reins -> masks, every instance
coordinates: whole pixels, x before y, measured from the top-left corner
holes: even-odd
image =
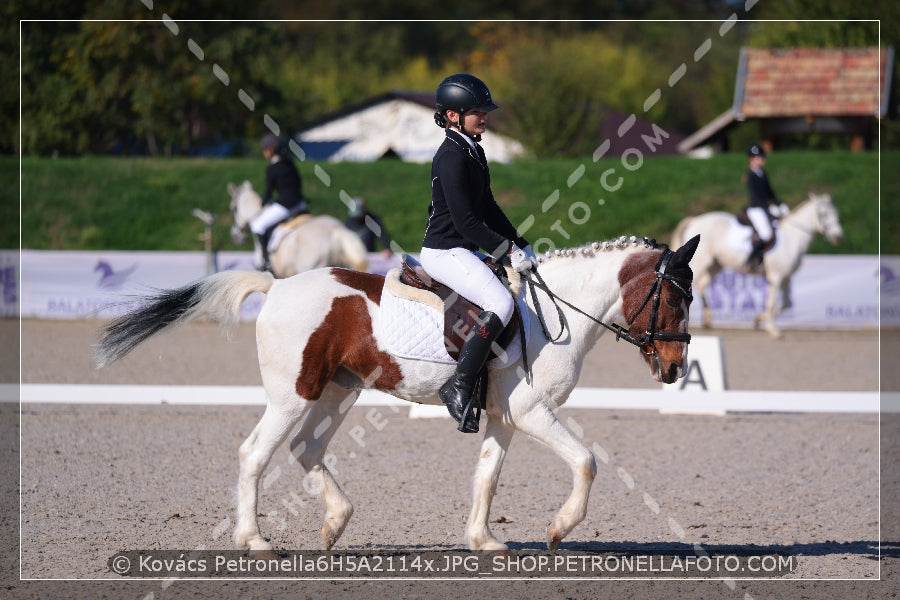
[[[562,308],[558,305],[562,304],[616,334],[616,341],[622,339],[640,348],[642,352],[649,355],[656,352],[654,341],[682,341],[689,344],[691,337],[687,332],[663,332],[657,331],[658,308],[661,300],[662,284],[664,280],[669,281],[689,301],[693,299],[690,290],[690,282],[676,277],[666,272],[669,260],[674,253],[666,247],[655,268],[656,280],[631,320],[626,324],[630,327],[652,298],[651,313],[645,332],[637,337],[631,335],[629,329],[617,324],[608,324],[584,311],[571,303],[560,297],[549,288],[537,270],[532,270],[525,281],[529,288],[532,299],[543,333],[548,341],[555,344],[566,331],[567,325]],[[556,309],[561,328],[557,336],[551,336],[546,323],[546,319],[537,296],[537,288],[546,293]]]

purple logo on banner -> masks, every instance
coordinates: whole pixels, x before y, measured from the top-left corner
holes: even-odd
[[[131,275],[138,267],[137,262],[129,268],[117,271],[107,262],[100,259],[94,269],[95,274],[98,270],[101,274],[98,283],[98,287],[103,289],[112,290],[118,289],[123,286]]]
[[[743,314],[754,315],[761,311],[765,305],[766,281],[764,277],[756,275],[749,275],[725,269],[712,280],[707,293],[710,305],[713,310],[734,315]]]
[[[900,279],[897,278],[892,268],[886,265],[882,264],[880,270],[880,277],[882,294],[889,295],[896,295],[900,294]]]

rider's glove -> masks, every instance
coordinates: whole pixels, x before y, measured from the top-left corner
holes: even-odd
[[[513,243],[510,252],[510,263],[512,268],[516,271],[520,273],[526,272],[532,268],[532,262],[524,250],[520,249],[517,245]]]
[[[772,217],[776,219],[782,218],[788,214],[790,210],[786,204],[782,203],[777,205],[773,204],[769,206],[769,212]]]

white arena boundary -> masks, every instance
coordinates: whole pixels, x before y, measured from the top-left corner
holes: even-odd
[[[900,393],[882,394],[874,392],[748,391],[684,391],[673,393],[655,389],[611,388],[575,388],[564,406],[568,408],[592,408],[614,410],[654,410],[669,413],[722,414],[729,412],[806,412],[855,413],[900,412]],[[265,394],[262,386],[102,385],[76,384],[0,384],[0,401],[25,403],[183,405],[265,405]],[[362,393],[355,406],[378,406],[408,408],[411,417],[445,416],[447,411],[442,407],[422,406],[406,402],[380,392],[370,390]]]

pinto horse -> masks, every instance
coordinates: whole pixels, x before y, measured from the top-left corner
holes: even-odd
[[[243,300],[253,291],[267,294],[256,323],[259,364],[268,404],[261,419],[239,450],[240,466],[235,545],[253,550],[272,550],[257,521],[258,483],[274,452],[300,424],[289,447],[324,498],[325,516],[321,530],[325,548],[330,550],[339,539],[354,509],[323,460],[328,444],[362,389],[374,388],[412,402],[441,405],[436,391],[453,374],[455,365],[402,358],[384,350],[385,326],[379,310],[385,277],[338,268],[324,268],[277,280],[266,273],[229,271],[147,297],[144,305],[106,324],[94,355],[100,368],[111,363],[160,330],[205,315],[225,325],[235,322]],[[699,235],[676,251],[647,239],[625,238],[562,251],[542,259],[533,280],[540,281],[543,293],[533,288],[525,318],[531,321],[527,345],[532,376],[524,377],[520,363],[490,369],[486,398],[487,423],[474,479],[473,503],[465,535],[471,550],[504,550],[506,545],[494,537],[489,527],[489,513],[504,458],[515,431],[524,432],[558,454],[571,469],[574,480],[571,494],[548,527],[546,539],[551,550],[585,517],[589,492],[596,473],[595,455],[553,414],[575,387],[585,356],[607,327],[638,346],[655,379],[669,384],[685,374],[692,273],[688,265],[699,241]],[[557,334],[545,336],[545,326]]]
[[[363,271],[369,266],[366,250],[360,238],[331,215],[306,215],[298,224],[292,224],[292,219],[276,227],[271,237],[281,240],[269,256],[275,277],[288,277],[305,271],[328,266],[338,266]],[[242,244],[246,238],[250,223],[263,209],[261,197],[247,180],[238,186],[229,183],[227,187],[231,199],[230,204],[233,220],[231,231],[232,240],[237,244]],[[257,236],[252,236],[256,263],[262,263],[262,250]]]

